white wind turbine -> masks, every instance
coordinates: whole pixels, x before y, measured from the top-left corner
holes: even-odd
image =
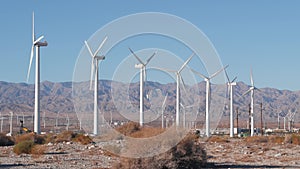
[[[229,77],[226,70],[225,71],[225,72],[228,82],[227,84],[229,88],[230,96],[229,95],[230,103],[230,137],[234,137],[234,118],[233,109],[234,111],[233,104],[233,86],[237,85],[236,84],[235,80],[238,78],[236,77],[232,80],[230,81]]]
[[[135,64],[135,68],[141,69],[140,70],[140,126],[143,126],[144,122],[144,84],[146,80],[146,67],[147,65],[157,52],[154,52],[146,61],[146,63],[145,63],[134,53],[132,49],[129,48],[130,51],[134,56],[140,63],[139,64]]]
[[[202,78],[206,81],[206,136],[209,137],[210,137],[210,115],[209,110],[210,106],[211,92],[210,80],[216,76],[228,67],[228,65],[227,65],[210,76],[208,77],[192,69],[191,69],[194,73]]]
[[[162,128],[164,128],[164,113],[166,106],[166,102],[168,95],[169,94],[167,94],[164,99],[162,106],[162,111],[161,109],[162,113],[161,111],[162,124]]]
[[[107,39],[107,35],[99,46],[97,50],[93,53],[86,40],[85,43],[85,44],[92,58],[91,69],[90,90],[92,86],[92,82],[93,78],[94,78],[94,126],[93,133],[94,135],[98,135],[98,81],[99,77],[98,70],[98,61],[100,60],[104,60],[105,58],[105,56],[97,56],[98,53],[106,41]],[[94,77],[93,76],[94,74]]]
[[[243,96],[249,93],[250,91],[251,93],[251,106],[250,104],[251,108],[250,116],[251,122],[251,131],[250,135],[253,136],[254,134],[254,116],[253,118],[254,112],[254,90],[260,90],[254,86],[253,76],[252,73],[252,68],[250,72],[250,77],[251,85],[249,89],[243,94]]]
[[[34,114],[35,112],[34,119],[34,132],[38,134],[40,134],[40,105],[39,101],[40,91],[40,47],[46,46],[48,45],[47,41],[43,42],[40,41],[44,38],[44,36],[40,36],[40,37],[36,39],[35,34],[34,16],[34,12],[33,14],[32,19],[32,44],[30,60],[27,77],[27,82],[28,82],[33,58],[34,56],[34,48],[35,46],[36,56],[36,60],[35,67],[36,65],[35,76],[35,105]]]
[[[180,68],[178,71],[174,70],[170,70],[162,68],[156,68],[154,69],[158,69],[163,71],[172,72],[176,74],[176,127],[179,127],[180,123],[180,114],[179,116],[180,110],[180,81],[182,81],[183,85],[185,85],[182,78],[180,72],[181,74],[181,72],[186,66],[190,61],[194,55],[194,52],[184,63]]]

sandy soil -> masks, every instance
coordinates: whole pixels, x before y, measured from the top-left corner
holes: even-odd
[[[229,139],[229,142],[203,142],[208,158],[208,164],[207,168],[300,168],[300,146],[291,144],[279,144],[257,143],[248,143],[242,139],[235,138],[233,139]],[[26,154],[16,155],[12,150],[14,146],[0,147],[0,168],[14,168],[18,169],[29,168],[110,168],[112,164],[118,161],[118,158],[106,153],[102,148],[106,143],[99,143],[87,145],[81,145],[77,143],[65,142],[66,143],[51,144],[43,145],[47,147],[45,155],[30,155]]]

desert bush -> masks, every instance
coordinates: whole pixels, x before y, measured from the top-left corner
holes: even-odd
[[[18,155],[23,153],[28,154],[30,154],[32,149],[34,145],[34,142],[31,140],[25,140],[21,142],[20,142],[14,146],[13,151],[14,153],[18,154]]]
[[[44,153],[46,149],[47,148],[43,145],[39,145],[35,144],[34,145],[31,149],[30,154],[36,155],[40,155],[44,154]]]
[[[84,145],[86,145],[91,143],[94,141],[88,136],[83,135],[85,134],[78,134],[74,137],[76,138],[73,138],[73,141],[78,142]]]
[[[160,134],[164,132],[166,130],[161,128],[148,127],[144,127],[142,128],[141,128],[135,132],[133,132],[129,135],[130,137],[139,138],[145,138],[155,136]]]
[[[140,125],[138,123],[134,122],[130,122],[125,124],[124,125],[117,128],[116,129],[116,130],[126,136],[130,136],[129,135],[140,130]]]
[[[280,136],[269,136],[269,143],[282,144],[284,142],[285,138],[286,137]]]
[[[300,145],[300,136],[295,134],[293,134],[292,137],[292,144],[299,145]]]
[[[264,136],[254,136],[250,137],[246,137],[245,140],[247,143],[267,143],[269,141],[268,137]]]
[[[177,145],[168,151],[159,155],[153,157],[145,158],[121,158],[121,161],[113,166],[113,168],[137,169],[141,168],[146,169],[153,169],[151,168],[161,169],[186,168],[195,169],[204,167],[206,164],[206,153],[202,146],[197,142],[197,138],[194,134],[189,134]]]
[[[291,144],[292,142],[292,135],[290,134],[286,134],[288,135],[285,135],[284,139],[284,143],[287,144]]]
[[[73,138],[75,138],[76,134],[71,131],[64,131],[56,136],[55,141],[56,143],[63,142],[67,142],[72,141]]]
[[[219,143],[226,143],[231,142],[227,139],[229,138],[218,136],[211,136],[208,140],[208,142]]]
[[[34,140],[35,135],[34,137],[35,134],[33,133],[28,133],[24,134],[18,135],[15,136],[15,140],[16,144],[26,141],[30,141],[34,142],[35,138]]]
[[[34,143],[39,144],[45,144],[46,142],[46,136],[44,135],[34,135]]]
[[[14,145],[14,142],[11,137],[4,135],[6,134],[0,133],[0,146],[9,146]]]

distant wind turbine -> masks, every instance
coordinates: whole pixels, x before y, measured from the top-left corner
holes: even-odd
[[[139,62],[139,64],[136,64],[135,67],[136,68],[140,69],[140,122],[140,126],[143,126],[144,122],[144,84],[146,80],[146,67],[147,65],[150,61],[155,55],[158,52],[155,52],[149,57],[145,63],[134,53],[132,49],[129,48],[130,51]]]
[[[180,68],[178,71],[174,70],[170,70],[162,68],[156,68],[154,69],[158,69],[163,71],[172,72],[176,74],[176,127],[179,127],[180,123],[180,115],[179,117],[180,109],[180,82],[182,82],[184,87],[184,85],[185,85],[180,73],[181,73],[181,72],[186,66],[190,61],[194,55],[194,52],[184,63]]]
[[[40,91],[40,47],[46,46],[48,45],[47,41],[43,42],[40,41],[44,38],[44,36],[40,36],[40,37],[36,39],[35,35],[35,31],[34,26],[35,28],[34,21],[34,14],[33,12],[32,21],[32,44],[30,60],[27,77],[27,82],[28,82],[33,58],[34,56],[34,48],[35,46],[36,54],[36,60],[35,67],[36,65],[35,80],[35,105],[34,114],[35,112],[34,119],[34,132],[38,134],[40,134],[40,105],[39,101]]]
[[[191,69],[194,73],[202,78],[206,81],[206,136],[209,137],[210,137],[210,113],[209,113],[211,97],[211,89],[210,80],[216,76],[228,67],[228,65],[227,65],[210,76],[208,77],[192,69]]]
[[[260,90],[254,86],[253,76],[252,72],[252,68],[250,72],[250,77],[251,85],[249,89],[243,94],[243,96],[249,93],[250,91],[251,93],[251,111],[250,116],[251,122],[250,126],[251,124],[251,131],[250,135],[253,136],[254,136],[254,116],[253,118],[254,112],[254,90]]]
[[[233,109],[234,111],[233,104],[234,99],[233,96],[233,86],[237,85],[236,84],[235,80],[238,78],[236,77],[232,80],[230,81],[229,77],[226,70],[225,71],[225,72],[228,82],[227,84],[229,88],[229,90],[228,90],[230,93],[229,100],[230,98],[230,137],[234,137],[234,116]]]
[[[90,90],[92,86],[92,82],[93,78],[94,78],[94,128],[93,133],[94,135],[98,135],[98,81],[99,77],[98,70],[98,61],[100,60],[104,60],[105,58],[105,56],[97,56],[100,50],[103,46],[107,39],[107,35],[99,46],[97,50],[93,53],[90,47],[87,42],[86,40],[85,43],[85,44],[92,58],[91,69]],[[93,76],[94,74],[94,77]]]

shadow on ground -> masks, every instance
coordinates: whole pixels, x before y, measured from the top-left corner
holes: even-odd
[[[281,168],[279,169],[284,168],[299,168],[299,166],[286,166],[270,165],[248,165],[240,164],[242,165],[236,164],[238,165],[232,164],[227,164],[219,163],[211,164],[213,163],[208,163],[206,167],[207,168],[216,168],[220,169],[237,168],[252,168],[250,169],[258,168],[256,169],[263,168],[275,168],[273,169]]]

